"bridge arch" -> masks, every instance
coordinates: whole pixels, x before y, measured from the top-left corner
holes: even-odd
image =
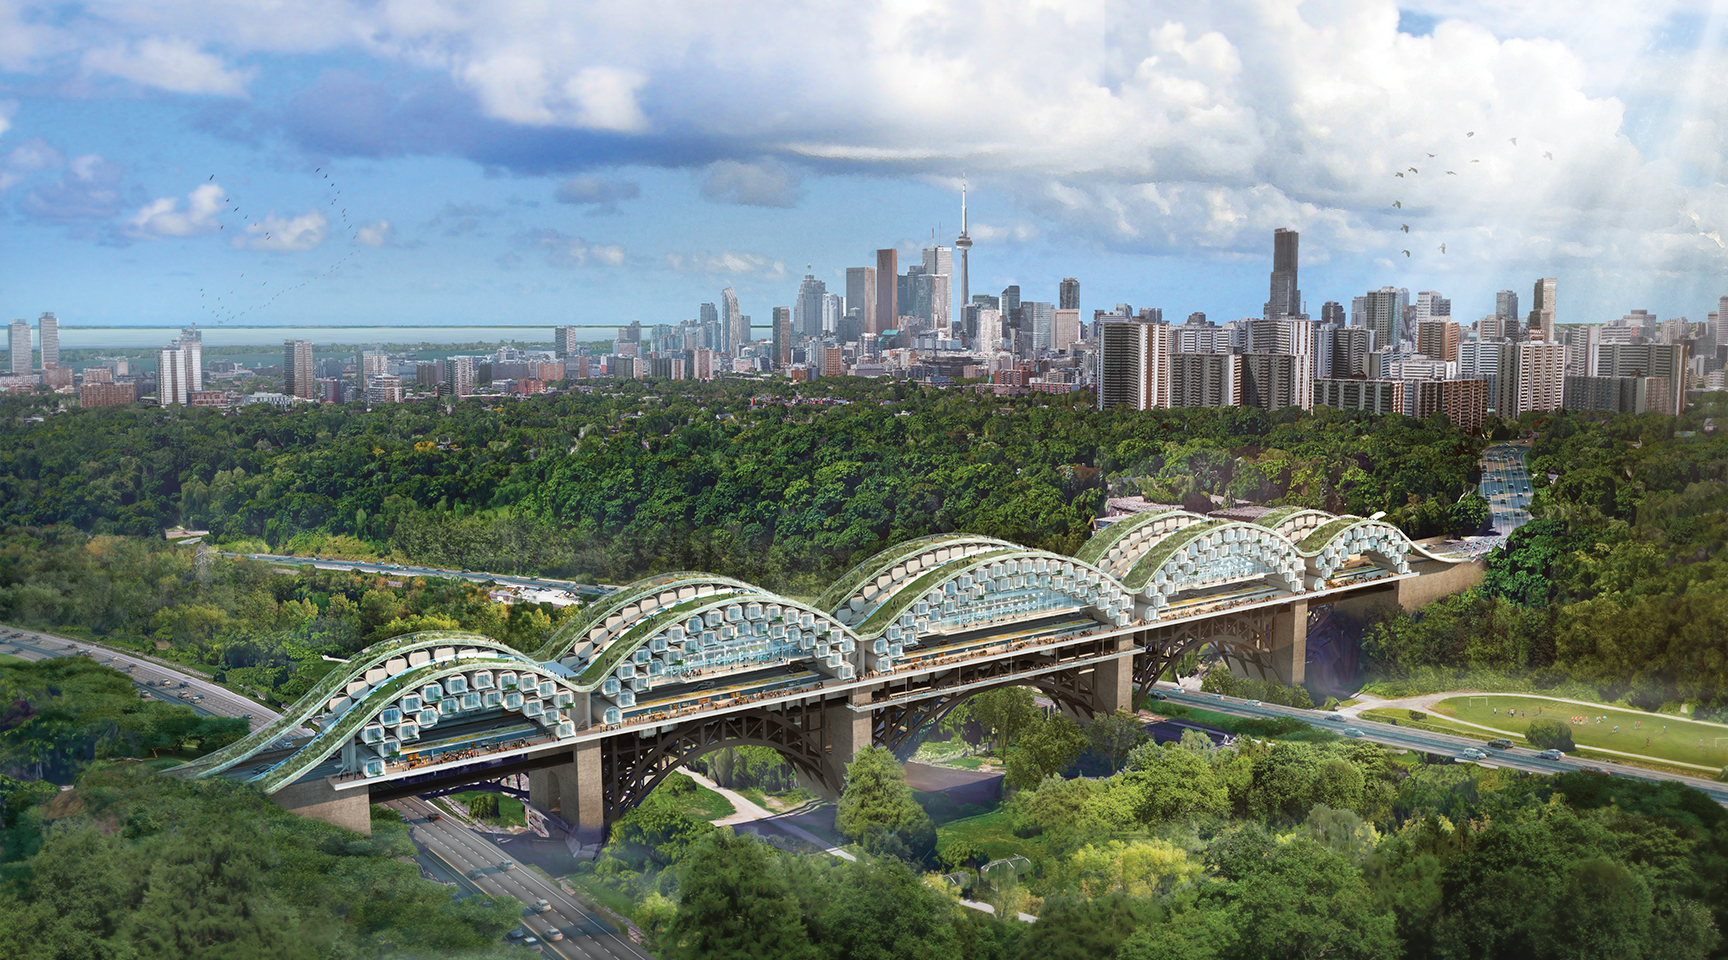
[[[1201,523],[1189,524],[1163,537],[1138,558],[1124,580],[1128,587],[1141,593],[1152,619],[1177,595],[1187,590],[1215,587],[1252,579],[1265,579],[1290,593],[1303,592],[1304,559],[1294,544],[1266,528],[1250,523],[1211,519]]]
[[[1119,579],[1126,579],[1136,562],[1149,550],[1166,537],[1190,526],[1210,521],[1206,516],[1184,510],[1169,510],[1143,513],[1118,520],[1092,535],[1076,554],[1076,559],[1086,562]]]
[[[851,569],[825,591],[814,605],[832,612],[835,617],[850,626],[862,623],[883,603],[908,582],[917,579],[926,571],[940,565],[960,561],[979,554],[1004,550],[1024,550],[1020,545],[990,537],[961,534],[938,534],[915,539],[879,552]]]
[[[1420,550],[1401,529],[1384,521],[1347,516],[1337,518],[1313,530],[1298,545],[1304,557],[1306,571],[1313,583],[1319,584],[1332,577],[1353,557],[1363,556],[1383,568],[1398,574],[1408,574],[1411,554]],[[1425,556],[1433,557],[1425,551],[1419,551]]]
[[[875,711],[872,726],[872,744],[892,750],[904,763],[928,733],[958,706],[979,695],[1011,686],[1032,687],[1075,714],[1090,718],[1096,715],[1100,708],[1094,693],[1084,683],[1078,671],[1065,671],[1058,674],[1044,674],[1033,677],[1009,678],[950,694],[944,694]]]

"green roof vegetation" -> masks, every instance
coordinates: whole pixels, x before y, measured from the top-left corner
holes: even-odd
[[[1142,513],[1116,522],[1092,534],[1076,553],[1074,558],[1096,566],[1115,544],[1142,526],[1172,515],[1199,516],[1180,510],[1170,510]]]
[[[855,589],[903,560],[945,543],[956,544],[974,543],[1000,545],[1004,548],[1014,546],[994,538],[962,534],[936,534],[910,540],[880,551],[851,569],[822,593],[814,603],[817,608],[837,614],[839,605],[845,601]]]
[[[1297,545],[1299,550],[1306,555],[1313,555],[1318,553],[1336,536],[1352,526],[1368,522],[1361,517],[1343,516],[1329,522],[1314,530]]]
[[[604,599],[586,607],[576,616],[559,627],[535,655],[538,660],[556,659],[579,637],[597,623],[602,622],[613,613],[644,597],[684,583],[719,583],[753,591],[759,589],[751,585],[731,578],[698,572],[681,571],[649,577],[629,584]]]
[[[1135,563],[1122,581],[1133,590],[1143,588],[1155,571],[1161,567],[1174,552],[1205,533],[1229,525],[1232,521],[1216,520],[1208,521],[1180,529],[1161,540]]]
[[[1029,555],[1029,551],[1014,549],[1002,549],[969,557],[962,566],[942,565],[929,571],[896,590],[890,599],[877,607],[864,622],[858,625],[856,632],[862,637],[870,637],[882,632],[913,603],[934,585],[995,561]]]

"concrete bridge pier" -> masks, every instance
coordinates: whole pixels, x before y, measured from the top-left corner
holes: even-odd
[[[1269,642],[1271,663],[1279,682],[1292,686],[1304,684],[1305,675],[1308,605],[1306,600],[1296,600],[1274,616]]]
[[[602,781],[600,741],[578,743],[573,749],[570,763],[529,771],[529,803],[539,809],[556,816],[575,827],[580,841],[584,843],[598,842],[605,833],[604,785]]]
[[[290,812],[329,823],[369,836],[371,832],[370,795],[365,785],[351,787],[337,792],[327,777],[289,784],[270,796],[271,800]]]
[[[799,777],[801,785],[826,799],[837,800],[845,782],[846,768],[861,750],[873,745],[874,716],[870,711],[852,708],[869,704],[869,692],[859,691],[846,700],[832,701],[823,706],[820,735],[825,749],[829,770],[826,784],[800,770]]]
[[[1132,712],[1135,706],[1133,685],[1134,675],[1134,652],[1130,650],[1114,658],[1097,663],[1092,672],[1092,690],[1095,716],[1112,714],[1119,710]]]

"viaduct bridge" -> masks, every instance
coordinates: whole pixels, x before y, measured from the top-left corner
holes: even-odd
[[[641,800],[680,764],[724,746],[763,745],[782,753],[810,786],[834,796],[843,786],[845,766],[864,746],[908,746],[948,711],[971,695],[1010,684],[1033,687],[1079,718],[1132,706],[1133,686],[1147,686],[1184,653],[1211,644],[1238,673],[1302,682],[1309,617],[1328,605],[1359,611],[1379,602],[1413,607],[1476,582],[1480,569],[1462,558],[1431,554],[1384,521],[1284,507],[1245,523],[1178,511],[1136,515],[1097,531],[1074,556],[1039,551],[1001,540],[962,534],[930,536],[890,547],[851,570],[812,603],[777,595],[742,581],[699,573],[655,575],[593,602],[530,655],[478,634],[439,631],[403,635],[364,649],[268,726],[177,771],[192,777],[226,776],[252,782],[287,808],[367,832],[369,804],[527,772],[531,801],[593,837]],[[318,732],[290,749],[280,748],[282,737],[303,724]]]

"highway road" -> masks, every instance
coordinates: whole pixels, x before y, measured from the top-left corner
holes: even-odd
[[[464,580],[480,584],[491,582],[534,589],[569,592],[573,594],[600,596],[615,592],[618,588],[610,585],[582,584],[571,581],[500,574],[481,571],[453,570],[387,563],[249,553],[243,554],[223,552],[222,556],[239,557],[262,561],[290,564],[311,564],[322,569],[335,569],[416,577],[438,577]]]
[[[443,867],[432,872],[452,874],[465,889],[514,898],[524,903],[523,925],[540,940],[545,955],[579,960],[654,960],[649,953],[590,912],[539,872],[520,864],[508,872],[499,868],[500,862],[515,859],[510,852],[447,815],[435,823],[427,818],[436,808],[418,797],[384,804],[408,816],[411,836],[422,852],[421,860]],[[529,906],[539,898],[551,903],[551,910],[543,914],[533,913]],[[562,931],[564,938],[555,942],[543,939],[552,930]],[[478,878],[470,876],[475,869],[482,872]]]
[[[1481,495],[1491,504],[1491,527],[1499,535],[1507,535],[1532,519],[1528,510],[1532,493],[1529,476],[1523,459],[1528,451],[1528,443],[1500,443],[1486,449],[1481,456],[1482,479],[1479,488]]]
[[[128,672],[141,691],[168,702],[189,706],[199,714],[243,718],[249,715],[252,730],[266,725],[280,716],[276,711],[215,684],[207,677],[137,653],[119,650],[81,640],[0,624],[0,653],[31,661],[88,653],[96,662]],[[178,698],[182,692],[203,696],[203,701],[191,702]],[[297,730],[292,735],[305,735],[311,731]],[[11,638],[12,633],[23,634],[18,638]],[[164,687],[162,680],[171,681]]]
[[[1699,789],[1724,806],[1728,806],[1728,785],[1700,778],[1629,766],[1596,759],[1575,759],[1547,760],[1536,755],[1536,751],[1515,747],[1504,751],[1484,747],[1485,740],[1396,726],[1370,720],[1349,718],[1341,722],[1329,720],[1325,712],[1266,704],[1250,705],[1248,701],[1210,694],[1186,693],[1161,683],[1155,688],[1167,701],[1225,714],[1247,717],[1293,717],[1315,726],[1341,733],[1347,729],[1360,731],[1363,739],[1384,745],[1440,755],[1457,755],[1466,747],[1475,747],[1489,754],[1489,760],[1479,762],[1485,766],[1499,766],[1546,774],[1558,774],[1594,767],[1622,776],[1658,782],[1674,781]],[[1157,713],[1155,701],[1148,708]]]

